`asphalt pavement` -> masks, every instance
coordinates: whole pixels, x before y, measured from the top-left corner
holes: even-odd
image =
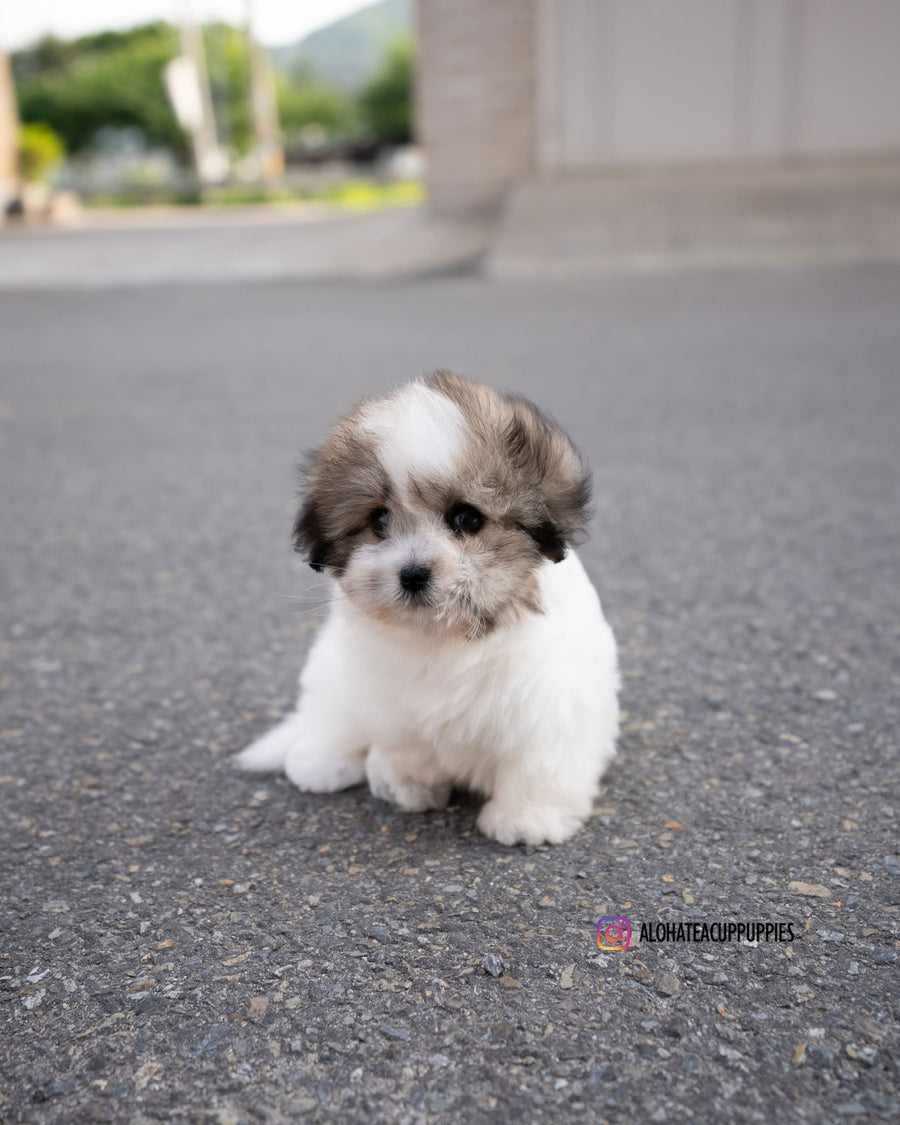
[[[444,1122],[895,1121],[900,1113],[900,892],[898,756],[900,601],[900,268],[856,267],[502,284],[468,277],[371,283],[297,281],[0,294],[0,663],[0,1122]],[[241,776],[229,758],[292,705],[296,675],[327,596],[320,577],[297,566],[290,551],[294,461],[356,397],[441,366],[530,395],[567,426],[595,466],[596,516],[584,556],[620,642],[625,716],[619,752],[588,827],[565,846],[505,849],[475,832],[476,804],[462,797],[443,813],[405,815],[359,791],[303,796],[282,779]],[[631,947],[603,952],[594,936],[600,916],[629,918]],[[770,923],[770,940],[678,940],[723,934],[714,924]]]

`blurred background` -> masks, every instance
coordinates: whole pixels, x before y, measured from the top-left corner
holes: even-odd
[[[320,198],[346,203],[418,199],[419,166],[411,149],[412,0],[386,0],[368,7],[343,0],[293,6],[265,0],[195,6],[175,0],[113,4],[99,0],[80,6],[75,17],[67,4],[39,4],[25,12],[7,13],[2,26],[11,49],[1,65],[6,69],[2,140],[6,209],[32,218],[61,217],[52,193],[67,193],[67,208],[156,204],[241,203]],[[324,25],[268,50],[260,35],[284,36],[315,23]]]
[[[300,5],[277,0],[92,0],[76,7],[46,0],[0,8],[0,188],[5,222],[91,225],[139,223],[147,208],[183,207],[263,206],[303,220],[426,202],[425,216],[458,219],[456,233],[414,230],[419,246],[400,267],[478,264],[496,273],[592,271],[620,264],[644,266],[672,257],[711,262],[805,255],[894,255],[900,246],[900,205],[896,196],[900,158],[900,6],[891,0],[497,0],[487,5],[470,0],[318,0]],[[334,243],[341,270],[388,271],[398,228],[373,226],[356,258]],[[316,260],[327,269],[328,248]]]

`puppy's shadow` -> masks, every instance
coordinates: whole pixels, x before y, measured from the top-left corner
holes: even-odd
[[[354,806],[376,832],[388,828],[392,831],[421,834],[427,832],[449,835],[458,840],[478,834],[475,825],[478,813],[484,803],[484,797],[463,787],[453,789],[447,805],[441,809],[433,809],[421,812],[407,812],[390,803],[374,797],[365,785],[344,792],[345,798],[352,793],[355,799]]]

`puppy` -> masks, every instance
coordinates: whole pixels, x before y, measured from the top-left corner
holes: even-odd
[[[615,753],[618,679],[615,641],[594,589],[571,546],[584,531],[591,476],[567,435],[529,402],[441,371],[388,395],[365,400],[338,422],[311,463],[305,497],[294,526],[294,548],[335,581],[330,611],[302,670],[297,709],[238,756],[245,770],[282,770],[302,791],[329,792],[367,782],[373,794],[411,812],[444,807],[454,786],[465,786],[487,798],[478,818],[480,831],[503,844],[561,842],[570,837],[589,815],[599,778]]]

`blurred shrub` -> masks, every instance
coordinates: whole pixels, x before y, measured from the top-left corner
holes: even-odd
[[[339,185],[323,189],[319,196],[325,202],[353,211],[364,211],[386,206],[409,206],[421,203],[424,197],[423,187],[420,181],[403,181],[395,183],[381,184],[368,180],[355,179]]]
[[[390,46],[382,64],[374,76],[361,90],[358,97],[361,118],[370,131],[382,141],[395,144],[408,143],[412,137],[412,108],[414,51],[411,37],[405,36],[395,40]]]
[[[176,205],[209,203],[219,205],[318,203],[350,211],[364,211],[377,208],[410,206],[423,202],[424,190],[421,181],[413,180],[384,183],[354,178],[339,184],[294,186],[284,185],[238,184],[179,190],[163,187],[142,187],[135,184],[128,190],[88,194],[84,200],[86,207],[132,207],[150,204],[161,205]]]
[[[36,122],[23,125],[20,129],[18,146],[20,170],[23,179],[27,182],[42,181],[55,165],[62,159],[65,150],[61,139],[51,126],[43,122]]]

